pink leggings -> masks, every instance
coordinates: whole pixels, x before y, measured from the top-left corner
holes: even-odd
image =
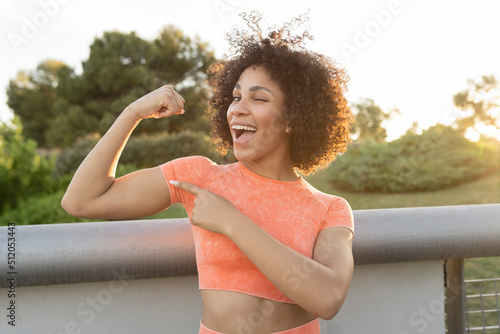
[[[295,328],[290,329],[283,331],[273,333],[275,334],[320,334],[320,330],[319,317],[310,322]],[[199,334],[224,334],[219,332],[211,330],[203,325],[200,320],[200,327]],[[240,334],[246,334],[245,332]]]

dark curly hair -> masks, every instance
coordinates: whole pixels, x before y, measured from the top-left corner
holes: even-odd
[[[213,89],[209,110],[213,113],[211,121],[212,127],[212,137],[218,144],[219,153],[225,155],[233,144],[226,113],[233,99],[233,89],[243,71],[253,65],[263,66],[271,79],[277,81],[284,94],[284,117],[289,123],[292,130],[290,136],[292,165],[306,175],[327,165],[346,149],[353,117],[344,94],[347,89],[346,85],[348,77],[344,69],[337,67],[334,61],[324,55],[306,50],[303,45],[304,39],[313,39],[306,30],[302,35],[296,36],[291,35],[291,29],[307,20],[305,15],[296,18],[279,29],[274,28],[264,36],[258,24],[262,15],[253,11],[250,15],[241,14],[254,33],[235,30],[227,35],[230,46],[230,55],[212,65],[208,71],[208,83]]]

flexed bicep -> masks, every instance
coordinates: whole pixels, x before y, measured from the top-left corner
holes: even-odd
[[[160,212],[167,208],[171,203],[171,198],[170,193],[159,167],[144,169],[136,171],[121,177],[115,180],[107,191],[75,212],[68,212],[73,215],[86,218],[113,219],[133,219],[152,215]]]

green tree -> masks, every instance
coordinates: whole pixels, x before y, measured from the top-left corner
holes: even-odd
[[[384,142],[387,136],[387,133],[385,129],[382,125],[383,122],[390,119],[397,110],[392,110],[388,112],[384,112],[372,99],[368,99],[359,99],[357,103],[353,104],[353,109],[356,119],[354,124],[351,129],[351,133],[356,137],[356,142],[365,142],[369,141],[378,142]]]
[[[488,126],[493,126],[500,129],[500,82],[492,75],[488,76],[484,76],[477,82],[471,79],[467,80],[467,88],[464,90],[455,94],[453,98],[454,105],[465,112],[465,115],[456,121],[457,128],[464,133],[471,128],[475,128],[480,124]]]
[[[54,60],[47,60],[40,63],[36,69],[30,72],[20,71],[15,80],[11,80],[7,91],[8,97],[8,105],[20,119],[23,124],[24,130],[24,135],[35,140],[41,145],[46,145],[45,130],[50,127],[52,120],[56,117],[53,107],[54,103],[57,98],[56,93],[56,88],[58,84],[58,77],[57,72],[60,67],[66,66],[62,62]]]
[[[169,131],[176,132],[186,129],[197,131],[208,132],[209,128],[208,118],[205,113],[209,97],[207,88],[204,82],[207,68],[215,59],[212,51],[197,38],[193,40],[174,27],[166,26],[155,40],[150,41],[140,38],[134,33],[106,32],[92,42],[88,59],[82,62],[82,74],[77,74],[75,70],[61,62],[51,60],[43,62],[34,72],[20,72],[15,80],[11,80],[8,90],[8,106],[21,118],[26,136],[35,139],[41,147],[70,147],[78,138],[90,133],[103,134],[124,108],[136,99],[165,84],[170,84],[186,98],[186,113],[183,117],[162,119],[155,122],[141,122],[134,134]]]

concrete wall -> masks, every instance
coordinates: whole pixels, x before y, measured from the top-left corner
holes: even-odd
[[[131,280],[127,272],[112,270],[116,281],[38,286],[18,287],[16,292],[17,316],[16,327],[7,325],[7,289],[0,289],[0,307],[3,311],[0,324],[0,333],[47,334],[104,334],[173,333],[186,334],[197,333],[202,311],[196,276],[152,279]],[[357,266],[346,302],[340,313],[330,321],[321,321],[322,333],[349,334],[369,333],[374,334],[406,334],[421,333],[444,334],[443,285],[443,261],[438,261],[416,262]]]

